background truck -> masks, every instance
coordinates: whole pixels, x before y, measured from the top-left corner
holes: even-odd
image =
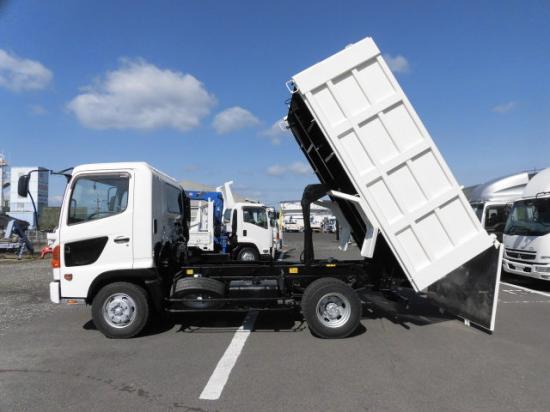
[[[209,253],[227,253],[231,259],[249,261],[274,258],[281,248],[281,240],[275,213],[263,204],[254,202],[235,202],[230,186],[234,182],[227,182],[214,192],[206,191],[186,191],[191,203],[191,219],[188,246],[191,250],[202,254]],[[241,216],[235,228],[232,225],[232,217],[233,211]],[[232,236],[232,232],[239,233],[238,242]]]
[[[13,218],[9,216],[0,214],[0,253],[11,252],[15,252],[20,250],[19,236],[15,232],[15,225],[18,224],[21,230],[25,231],[28,229],[29,223],[25,221]]]
[[[209,191],[185,191],[190,200],[191,212],[189,231],[190,229],[188,245],[189,249],[196,249],[201,252],[222,253],[228,253],[229,246],[228,241],[229,235],[226,231],[223,221],[224,202],[222,193]]]
[[[403,283],[426,295],[447,310],[492,331],[494,324],[502,248],[481,226],[437,148],[388,68],[372,39],[367,38],[294,76],[289,86],[292,93],[288,114],[289,127],[321,183],[306,186],[301,201],[304,219],[304,249],[302,262],[267,261],[237,262],[218,256],[197,259],[189,254],[189,198],[173,179],[143,163],[94,164],[75,167],[64,197],[59,223],[58,240],[52,258],[54,281],[49,285],[52,302],[91,303],[94,323],[105,336],[120,338],[133,337],[141,331],[153,312],[239,311],[301,309],[312,333],[322,338],[343,338],[353,333],[359,324],[362,313],[361,299],[373,287],[380,289]],[[335,216],[344,218],[365,260],[345,261],[315,259],[310,221],[311,203],[328,195],[339,209]],[[235,227],[245,216],[233,209],[231,225]],[[17,192],[26,194],[23,176]],[[232,231],[237,242],[243,233]]]
[[[289,232],[302,232],[304,229],[303,218],[300,214],[300,216],[296,215],[288,215],[290,216],[285,216],[285,219],[283,223],[284,227],[284,231]]]
[[[261,203],[248,201],[242,202],[236,202],[231,189],[232,181],[231,181],[216,189],[223,194],[224,202],[224,208],[223,221],[226,231],[229,235],[229,242],[233,258],[242,261],[248,261],[267,260],[275,258],[277,250],[279,249],[279,244],[276,238],[277,227],[276,216],[270,213],[267,206]]]
[[[505,250],[503,264],[505,271],[514,274],[544,280],[550,280],[550,168],[542,171],[535,175],[526,186],[520,199],[514,202],[504,230],[504,244]]]
[[[477,186],[472,189],[468,196],[470,203],[482,225],[489,233],[494,233],[499,241],[502,241],[502,235],[511,206],[513,202],[521,197],[526,186],[536,172],[522,172],[512,175],[498,178]]]

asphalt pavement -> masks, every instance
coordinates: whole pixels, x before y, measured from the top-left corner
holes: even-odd
[[[94,328],[88,307],[48,304],[48,283],[52,275],[45,261],[0,263],[0,411],[25,410],[79,410],[288,411],[380,411],[549,410],[550,328],[550,284],[507,276],[501,286],[495,332],[490,335],[443,314],[423,298],[411,297],[410,308],[377,295],[369,296],[360,328],[353,337],[341,340],[323,340],[313,337],[297,313],[259,313],[250,333],[242,339],[244,314],[197,314],[178,316],[172,324],[157,325],[141,336],[128,340],[112,340],[104,337]],[[348,253],[335,250],[334,235],[317,234],[316,251],[318,257],[358,258],[357,247],[352,244]],[[205,387],[219,370],[227,372],[227,356],[233,356],[231,366],[221,388],[218,400],[199,399]],[[286,234],[287,259],[295,259],[301,252],[300,234]]]

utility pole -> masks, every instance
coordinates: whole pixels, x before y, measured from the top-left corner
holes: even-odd
[[[4,201],[4,185],[6,184],[7,180],[7,172],[8,164],[4,154],[0,152],[0,213],[3,211],[5,199]]]

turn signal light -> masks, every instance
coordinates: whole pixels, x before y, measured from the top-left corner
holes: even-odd
[[[71,274],[65,274],[64,277],[64,279],[68,281],[72,281],[73,277],[73,275]]]
[[[52,254],[51,264],[52,268],[60,268],[60,245],[58,245],[54,247]]]

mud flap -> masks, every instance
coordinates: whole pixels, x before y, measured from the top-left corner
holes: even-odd
[[[490,247],[440,280],[428,287],[428,297],[446,311],[489,331],[494,330],[502,263],[503,245],[499,247]]]

